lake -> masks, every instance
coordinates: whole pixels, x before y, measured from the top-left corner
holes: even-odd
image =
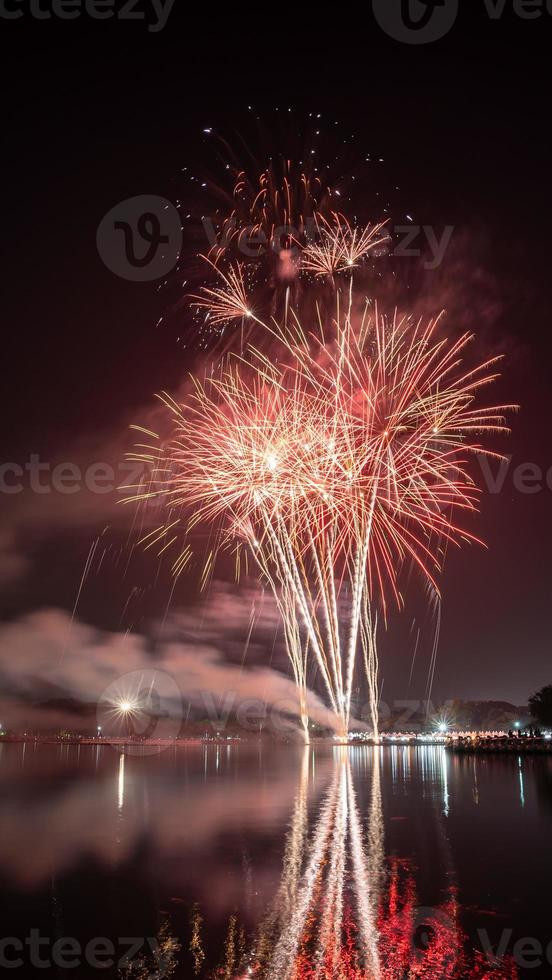
[[[394,747],[272,746],[266,743],[214,745],[191,744],[160,751],[134,749],[127,755],[110,746],[12,744],[0,744],[0,899],[2,906],[0,965],[18,976],[180,978],[379,978],[383,980],[539,977],[552,975],[552,922],[550,914],[552,803],[552,759],[545,757],[457,756],[440,747]]]

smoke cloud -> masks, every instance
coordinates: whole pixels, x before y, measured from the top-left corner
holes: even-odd
[[[218,582],[203,606],[174,612],[164,624],[155,621],[146,633],[121,633],[105,631],[72,618],[67,612],[57,609],[38,610],[0,627],[0,677],[9,697],[2,707],[4,726],[19,727],[38,727],[49,715],[44,700],[52,703],[51,728],[62,719],[68,720],[65,708],[60,714],[59,702],[66,698],[78,703],[69,713],[73,725],[82,720],[82,706],[93,706],[115,692],[126,693],[128,676],[142,673],[148,680],[156,675],[172,677],[175,687],[160,684],[170,702],[161,706],[172,717],[184,717],[192,706],[202,709],[205,716],[212,716],[215,725],[245,705],[267,710],[269,721],[272,709],[284,716],[296,714],[298,705],[295,683],[282,671],[266,665],[268,643],[274,646],[277,660],[284,656],[277,642],[277,614],[272,598],[252,590],[237,592]],[[336,719],[312,690],[309,695],[309,715],[322,725],[333,728]],[[90,729],[90,720],[83,727]]]

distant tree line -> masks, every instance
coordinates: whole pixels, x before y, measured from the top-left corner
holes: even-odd
[[[547,728],[552,727],[552,685],[547,685],[531,696],[529,700],[529,707],[531,715],[539,724]]]

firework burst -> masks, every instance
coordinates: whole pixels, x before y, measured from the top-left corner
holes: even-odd
[[[214,288],[201,287],[200,295],[191,297],[193,307],[205,310],[208,318],[213,325],[225,324],[234,320],[247,320],[255,317],[251,305],[251,300],[246,287],[242,265],[238,263],[230,268],[226,274],[221,269],[216,270],[222,284]],[[210,265],[216,268],[211,261],[207,259]]]
[[[240,250],[245,238],[257,241],[260,256],[265,244],[277,241],[282,247],[304,246],[319,222],[331,217],[330,203],[333,192],[324,183],[319,175],[311,174],[288,159],[282,159],[278,167],[274,164],[260,172],[257,177],[251,178],[243,169],[236,176],[232,198],[232,207],[220,226],[219,240],[213,247],[211,257],[216,261],[225,253],[231,256]]]
[[[316,300],[327,286],[328,281],[356,268],[391,237],[384,231],[386,222],[364,225],[351,223],[336,207],[341,193],[324,168],[324,174],[287,158],[279,157],[253,178],[246,169],[236,172],[234,189],[224,215],[217,209],[213,218],[209,218],[211,247],[205,258],[209,267],[207,280],[192,297],[192,306],[204,317],[202,328],[221,334],[227,325],[248,318],[252,306],[260,318],[285,320],[290,308]]]
[[[360,652],[367,670],[373,730],[377,733],[377,608],[385,613],[390,599],[402,606],[401,571],[405,563],[414,564],[435,589],[446,545],[478,540],[464,526],[462,515],[477,510],[478,491],[470,472],[470,458],[479,453],[494,455],[479,441],[490,434],[505,432],[504,407],[479,407],[479,392],[495,379],[495,358],[469,370],[462,365],[470,335],[451,342],[440,338],[440,319],[427,322],[382,317],[367,304],[362,314],[357,316],[352,281],[344,301],[339,293],[332,337],[326,339],[322,326],[308,333],[295,317],[286,328],[265,324],[278,340],[279,358],[270,360],[257,350],[226,359],[219,372],[203,380],[195,378],[193,392],[182,405],[166,398],[175,429],[168,444],[149,445],[142,459],[154,463],[146,495],[160,497],[170,517],[152,537],[164,551],[175,527],[175,514],[187,534],[199,524],[217,527],[218,547],[231,546],[239,569],[252,560],[273,591],[282,615],[289,655],[299,692],[304,730],[307,738],[306,697],[307,662],[311,657],[322,678],[341,735],[346,736],[351,718],[353,685]],[[174,563],[176,572],[191,553],[187,542]]]
[[[382,233],[386,222],[361,228],[353,227],[342,215],[334,214],[331,221],[325,221],[321,224],[318,240],[307,244],[301,258],[301,271],[320,277],[333,277],[342,272],[355,268],[359,263],[380,246],[389,241],[389,235]]]

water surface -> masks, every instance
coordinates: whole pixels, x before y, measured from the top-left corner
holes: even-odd
[[[121,754],[111,746],[0,745],[0,888],[4,966],[12,965],[16,976],[208,977],[309,978],[491,978],[552,976],[552,923],[550,915],[552,800],[552,761],[545,757],[453,756],[440,747],[351,748],[242,745],[189,745],[154,754]],[[491,963],[488,955],[502,942],[502,961]]]

